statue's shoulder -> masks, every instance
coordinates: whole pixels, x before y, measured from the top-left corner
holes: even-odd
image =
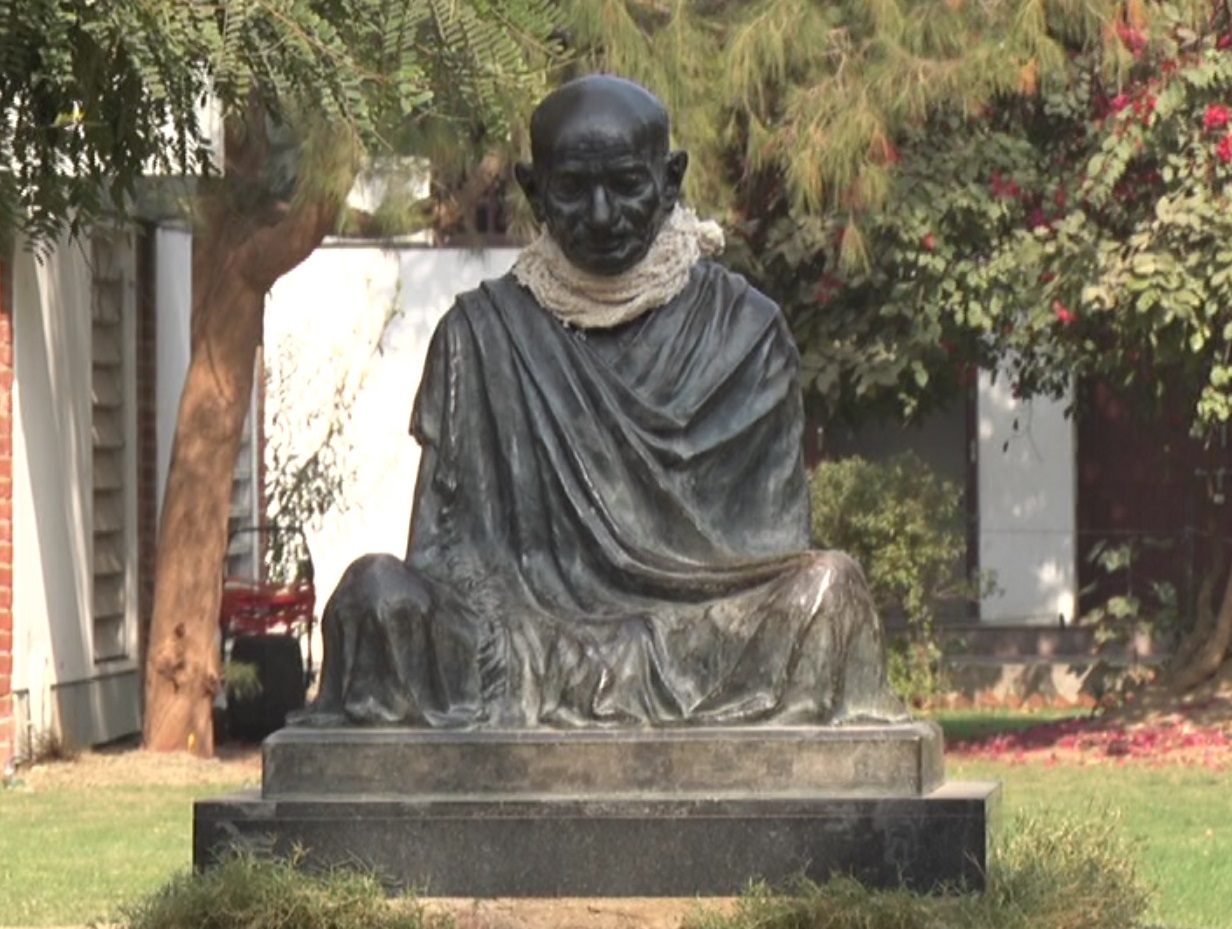
[[[702,260],[695,267],[695,273],[703,285],[726,295],[726,299],[741,302],[741,312],[750,314],[756,317],[765,317],[767,320],[781,318],[781,310],[777,303],[754,286],[741,274],[710,260]]]
[[[452,305],[446,312],[437,325],[438,330],[466,324],[470,321],[484,320],[492,317],[494,309],[505,309],[521,298],[522,292],[521,286],[511,271],[498,277],[485,280],[475,287],[460,293],[456,296]]]

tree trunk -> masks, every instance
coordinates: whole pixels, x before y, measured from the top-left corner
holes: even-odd
[[[1232,572],[1229,572],[1218,612],[1209,611],[1213,620],[1199,625],[1183,644],[1163,682],[1172,694],[1183,695],[1214,677],[1227,660],[1229,651],[1232,646]]]
[[[218,622],[233,473],[252,390],[255,357],[262,338],[264,299],[271,286],[310,254],[336,222],[343,199],[355,176],[354,142],[341,136],[330,140],[337,153],[333,172],[317,194],[281,203],[257,202],[251,213],[238,212],[253,197],[233,194],[244,182],[261,177],[269,148],[264,114],[255,107],[241,120],[227,125],[225,178],[208,186],[202,200],[204,227],[194,239],[190,362],[180,402],[156,550],[154,606],[146,661],[144,743],[147,749],[213,755],[212,704],[221,684]]]
[[[211,237],[194,241],[191,357],[179,408],[156,553],[156,583],[145,689],[145,745],[160,751],[187,750],[206,756],[214,754],[212,708],[220,683],[218,620],[233,472],[252,389],[255,354],[261,337],[264,294],[240,274],[227,274],[230,242]]]

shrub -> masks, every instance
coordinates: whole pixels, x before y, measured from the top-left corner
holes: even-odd
[[[934,630],[935,606],[941,598],[970,597],[975,591],[963,575],[966,539],[959,487],[939,476],[915,454],[907,453],[878,464],[858,456],[821,463],[811,477],[812,535],[814,546],[844,550],[860,562],[879,611],[903,615],[909,635],[893,644],[887,659],[891,682],[902,697],[917,703],[940,690],[939,665],[941,654]]]
[[[1022,817],[1010,822],[1003,837],[995,837],[987,889],[983,894],[963,894],[954,890],[929,896],[904,890],[872,890],[849,878],[836,878],[820,885],[802,880],[781,893],[760,885],[742,897],[733,913],[700,912],[686,921],[684,929],[970,929],[1129,929],[1139,925],[1150,901],[1150,890],[1139,875],[1132,848],[1113,815],[1085,820],[1052,813],[1048,818]]]
[[[298,867],[296,859],[288,862],[248,852],[234,854],[200,874],[182,874],[148,897],[122,909],[117,924],[122,929],[318,929],[430,929],[443,924],[428,917],[414,901],[389,902],[381,883],[373,875],[349,868],[310,873]]]

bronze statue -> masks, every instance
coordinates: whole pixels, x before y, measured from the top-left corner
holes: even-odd
[[[669,119],[661,103],[642,87],[617,77],[591,75],[547,96],[532,117],[532,164],[518,165],[517,178],[546,232],[523,252],[512,273],[459,297],[433,335],[410,429],[423,448],[407,556],[366,555],[349,568],[324,612],[325,658],[321,690],[302,722],[457,727],[831,723],[902,718],[901,705],[887,692],[881,626],[858,566],[842,553],[809,551],[808,493],[801,452],[802,412],[795,347],[777,307],[740,277],[706,259],[721,246],[721,231],[678,204],[688,155],[669,149]]]

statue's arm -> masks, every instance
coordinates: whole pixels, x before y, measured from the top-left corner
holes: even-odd
[[[451,451],[456,444],[456,423],[450,412],[456,405],[456,341],[451,334],[452,310],[439,324],[431,340],[411,417],[410,433],[420,446],[420,456],[408,536],[407,561],[413,564],[434,542],[444,501],[456,486],[456,470],[450,464],[456,457]]]

